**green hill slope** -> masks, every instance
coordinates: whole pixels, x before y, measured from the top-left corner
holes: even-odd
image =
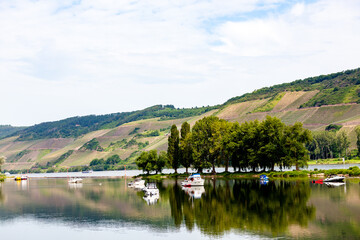
[[[207,107],[183,109],[177,109],[172,105],[157,105],[145,109],[131,112],[116,113],[103,115],[92,115],[80,117],[74,117],[58,121],[41,123],[12,133],[8,136],[18,136],[17,140],[19,141],[43,139],[50,138],[63,138],[78,137],[96,130],[113,128],[129,122],[136,121],[142,119],[157,118],[158,116],[162,120],[191,117],[192,116],[200,115],[217,107]]]
[[[247,93],[241,96],[235,97],[228,100],[225,105],[265,98],[275,98],[280,93],[290,91],[290,92],[301,91],[318,91],[318,93],[310,99],[302,104],[300,107],[310,107],[334,104],[347,103],[354,102],[359,103],[360,99],[360,68],[356,69],[314,77],[307,78],[303,80],[298,80],[288,83],[281,84],[263,88],[255,91],[251,93]]]

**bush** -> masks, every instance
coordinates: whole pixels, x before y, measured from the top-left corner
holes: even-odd
[[[53,173],[57,170],[55,168],[51,167],[52,168],[48,168],[46,172],[47,173]]]

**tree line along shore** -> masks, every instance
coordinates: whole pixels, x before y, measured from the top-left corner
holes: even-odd
[[[330,124],[325,132],[314,133],[304,128],[300,122],[293,125],[285,125],[279,118],[267,116],[264,121],[256,120],[240,124],[236,122],[232,123],[216,117],[210,116],[197,121],[191,130],[189,123],[184,122],[179,132],[175,124],[171,128],[168,143],[168,150],[159,154],[154,150],[143,152],[136,160],[137,167],[148,174],[152,173],[159,174],[164,167],[172,168],[177,174],[177,169],[181,166],[185,168],[187,174],[190,167],[201,173],[211,170],[212,175],[216,173],[215,167],[225,167],[225,173],[229,172],[229,167],[233,167],[235,173],[242,174],[248,172],[253,173],[271,171],[275,177],[274,167],[277,166],[282,170],[295,166],[296,170],[306,167],[312,158],[321,161],[318,157],[341,157],[348,158],[352,156],[348,150],[350,142],[345,132],[338,132],[339,128]],[[340,174],[360,175],[357,171],[344,169]],[[358,146],[360,145],[360,130],[357,128]],[[289,176],[296,175],[286,172],[281,174]],[[312,172],[302,172],[308,176]]]

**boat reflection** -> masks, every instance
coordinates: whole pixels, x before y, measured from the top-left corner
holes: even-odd
[[[203,193],[204,195],[205,191],[205,190],[204,186],[196,186],[192,187],[182,187],[182,191],[183,190],[192,198],[196,199],[200,199]]]
[[[157,203],[159,199],[159,195],[152,195],[148,194],[150,195],[146,195],[142,198],[147,202],[148,205],[153,205]]]
[[[346,184],[343,182],[325,182],[326,186],[333,188],[336,187],[343,186]]]
[[[83,188],[83,183],[70,183],[69,181],[68,185],[70,189],[79,189]]]
[[[2,184],[0,181],[0,203],[4,202],[5,197],[4,196],[2,192]]]

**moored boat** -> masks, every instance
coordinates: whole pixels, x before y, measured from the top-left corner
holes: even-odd
[[[26,176],[17,176],[16,178],[15,176],[15,181],[19,181],[26,180],[29,178]]]
[[[203,186],[204,185],[204,181],[206,180],[202,179],[200,174],[193,174],[182,182],[181,185],[185,187],[199,186]]]
[[[343,182],[345,178],[346,177],[341,176],[333,175],[329,177],[324,179],[323,182]]]

